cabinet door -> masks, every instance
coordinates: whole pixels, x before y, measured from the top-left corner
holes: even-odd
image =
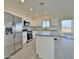
[[[43,36],[36,36],[36,54],[38,54],[40,58],[45,59],[54,59],[54,41],[53,37],[47,36],[49,37]]]
[[[24,45],[27,41],[27,31],[23,32],[23,43]]]
[[[14,16],[14,20],[16,29],[16,32],[18,32],[22,31],[22,18]]]
[[[4,25],[7,26],[5,25],[10,26],[12,26],[13,19],[13,15],[12,15],[8,13],[4,12]]]

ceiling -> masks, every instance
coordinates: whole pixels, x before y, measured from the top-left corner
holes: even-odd
[[[65,19],[74,18],[74,0],[24,0],[24,4],[23,2],[22,4],[20,0],[4,0],[4,9],[10,10],[17,13],[26,17],[33,18],[31,19],[36,18],[45,18],[43,17],[52,18],[56,18],[57,17]],[[44,3],[44,5],[40,5],[40,1],[43,1]],[[33,8],[32,12],[31,10],[30,12],[30,8]],[[47,14],[44,14],[44,12],[47,12]],[[35,15],[38,14],[37,16]]]

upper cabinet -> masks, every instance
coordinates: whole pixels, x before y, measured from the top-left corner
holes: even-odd
[[[4,25],[8,25],[11,26],[13,21],[13,15],[10,14],[5,12],[4,17]]]
[[[14,21],[16,29],[16,32],[21,31],[22,31],[22,18],[15,16],[14,17]]]

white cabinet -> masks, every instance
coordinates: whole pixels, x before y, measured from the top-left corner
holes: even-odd
[[[27,41],[27,31],[24,31],[23,34],[23,43],[24,45]]]
[[[54,38],[49,36],[36,36],[36,54],[38,54],[40,58],[45,59],[54,59]]]

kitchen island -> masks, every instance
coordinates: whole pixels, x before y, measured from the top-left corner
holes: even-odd
[[[60,39],[58,38],[61,37],[57,35],[56,37],[56,35],[52,35],[51,32],[52,31],[42,31],[44,32],[37,33],[36,36],[36,54],[40,57],[38,58],[47,59],[54,59],[54,38]]]
[[[40,57],[38,58],[45,59],[54,59],[54,40],[59,40],[62,36],[61,35],[61,31],[60,30],[55,28],[56,29],[39,29],[33,30],[33,37],[37,38],[36,39],[36,54]]]

